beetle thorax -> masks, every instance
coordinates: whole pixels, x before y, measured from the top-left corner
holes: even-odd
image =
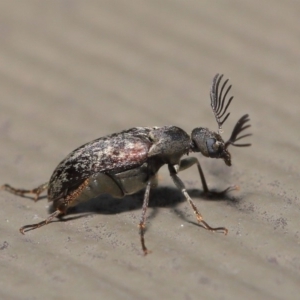
[[[149,134],[150,139],[153,144],[149,150],[148,157],[156,157],[160,159],[165,163],[174,165],[179,163],[181,157],[189,152],[190,146],[190,137],[186,132],[179,128],[175,126],[163,126],[165,127],[154,128]]]

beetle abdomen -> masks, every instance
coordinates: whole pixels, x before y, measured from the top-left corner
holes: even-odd
[[[74,206],[81,202],[94,198],[102,194],[108,194],[116,198],[121,198],[127,195],[133,194],[141,190],[146,187],[148,181],[151,179],[151,184],[154,188],[157,184],[157,174],[150,176],[147,163],[137,168],[129,170],[115,174],[107,174],[101,173],[93,175],[88,179],[88,184],[76,198],[68,206]]]
[[[81,202],[83,202],[89,200],[98,196],[102,194],[109,194],[114,197],[119,198],[123,197],[124,195],[123,191],[122,190],[115,180],[111,177],[103,173],[98,173],[100,174],[93,175],[89,178],[88,183],[88,184],[78,197],[71,203],[70,202],[69,206],[74,206]]]
[[[65,198],[68,194],[76,189],[88,178],[95,174],[102,173],[108,173],[112,171],[115,173],[141,166],[147,159],[148,150],[151,146],[151,142],[148,137],[149,132],[152,128],[146,128],[138,127],[103,137],[88,143],[78,148],[69,154],[56,168],[51,177],[49,182],[48,197],[49,201],[54,201],[57,199]]]

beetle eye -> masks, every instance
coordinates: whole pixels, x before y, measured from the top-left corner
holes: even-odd
[[[223,158],[226,165],[230,166],[231,164],[231,156],[227,149],[225,149],[225,145],[224,142],[219,141],[213,138],[209,138],[211,139],[207,139],[206,144],[209,157],[214,158]]]
[[[213,138],[209,138],[211,139],[207,139],[206,143],[207,145],[207,149],[210,157],[212,158],[216,158],[220,157],[221,153],[223,152],[224,144],[223,144],[219,141]]]

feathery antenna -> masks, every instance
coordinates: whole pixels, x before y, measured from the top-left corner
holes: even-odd
[[[219,134],[223,132],[222,127],[223,123],[226,121],[230,114],[230,112],[229,111],[226,115],[226,112],[233,98],[233,96],[231,96],[227,102],[226,104],[226,97],[232,86],[230,84],[227,88],[226,86],[229,80],[229,79],[225,80],[221,88],[221,90],[219,89],[220,83],[223,77],[223,75],[216,74],[213,80],[210,93],[211,102],[211,106],[217,122],[218,124],[218,130]],[[224,96],[223,94],[224,91]]]
[[[235,142],[241,139],[253,135],[251,134],[245,134],[239,137],[238,136],[240,133],[251,126],[250,124],[245,125],[249,120],[250,122],[249,116],[250,115],[246,114],[240,118],[236,124],[229,139],[225,144],[225,149],[227,149],[229,145],[235,146],[238,147],[244,147],[251,146],[251,143],[239,144],[235,144]]]

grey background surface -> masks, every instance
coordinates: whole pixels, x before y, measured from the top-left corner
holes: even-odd
[[[17,1],[0,2],[0,143],[0,181],[29,189],[48,180],[57,164],[73,149],[95,138],[135,126],[176,125],[190,132],[195,127],[202,126],[217,129],[209,102],[209,89],[213,76],[219,72],[230,78],[235,98],[230,108],[231,115],[224,127],[224,138],[228,137],[237,119],[244,113],[251,114],[252,148],[232,148],[233,165],[230,169],[221,161],[199,157],[210,187],[218,191],[234,183],[240,186],[240,190],[219,201],[202,197],[201,184],[195,167],[180,174],[205,218],[212,225],[229,228],[228,236],[208,232],[197,226],[191,209],[174,187],[165,168],[160,171],[160,187],[151,194],[146,242],[153,253],[144,258],[141,254],[137,225],[141,213],[142,193],[119,200],[103,197],[82,205],[65,218],[66,222],[56,222],[22,236],[17,229],[23,225],[41,221],[48,215],[49,204],[45,199],[37,202],[0,192],[0,299],[280,299],[300,299],[299,191],[300,37],[299,25],[300,4],[297,0],[234,1]]]

